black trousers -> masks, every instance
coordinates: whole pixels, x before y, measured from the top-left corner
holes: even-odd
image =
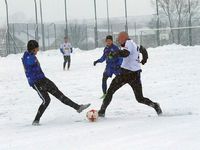
[[[37,114],[35,118],[35,120],[39,121],[44,112],[48,106],[50,102],[50,97],[48,93],[52,94],[54,96],[58,99],[63,103],[77,110],[79,109],[80,105],[77,104],[64,95],[57,87],[52,81],[46,78],[44,78],[36,83],[33,87],[37,92],[40,97],[43,101],[38,110]]]
[[[113,95],[117,90],[123,86],[123,85],[128,84],[131,86],[133,91],[135,95],[136,100],[140,103],[153,107],[155,103],[150,100],[151,99],[146,98],[143,96],[141,80],[140,79],[140,75],[141,71],[134,72],[124,69],[122,69],[122,74],[120,75],[118,75],[113,79],[111,84],[107,92],[105,99],[104,98],[103,103],[99,112],[100,113],[104,114],[108,106],[112,100]]]
[[[68,64],[68,70],[70,68],[71,62],[71,56],[64,56],[64,58],[63,69],[65,69],[66,65],[67,62]]]

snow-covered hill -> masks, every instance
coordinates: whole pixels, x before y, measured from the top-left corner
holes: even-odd
[[[147,107],[137,103],[131,89],[128,85],[119,90],[115,95],[112,103],[109,107],[106,118],[102,119],[95,123],[89,123],[85,116],[86,112],[78,114],[70,108],[65,106],[53,97],[50,105],[41,120],[41,126],[36,127],[31,125],[32,121],[41,102],[36,92],[29,87],[26,80],[21,62],[21,58],[22,54],[15,55],[11,55],[5,58],[0,58],[0,150],[198,150],[200,145],[200,58],[200,46],[192,47],[187,47],[172,45],[147,50],[149,51],[149,63],[143,67],[142,79],[144,90],[144,95],[160,103],[164,113],[163,117],[158,117],[153,109]],[[62,65],[63,59],[58,50],[39,53],[38,57],[46,76],[53,80],[64,93],[78,103],[92,103],[91,109],[99,109],[102,100],[98,99],[101,95],[101,81],[103,70],[106,64],[98,64],[97,67],[93,67],[93,61],[102,55],[102,49],[90,51],[77,51],[72,57],[72,67],[70,71],[62,71]]]

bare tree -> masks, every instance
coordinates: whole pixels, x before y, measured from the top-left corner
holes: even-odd
[[[200,15],[199,16],[200,8],[200,1],[198,0],[188,0],[188,3],[190,3],[191,9],[190,16],[191,14],[192,18],[194,17],[198,17],[199,19]],[[189,10],[189,7],[188,8]]]
[[[73,46],[78,47],[79,47],[80,43],[86,39],[86,33],[87,35],[86,31],[87,32],[85,28],[85,25],[83,24],[79,24],[76,22],[71,24],[70,23],[69,28],[70,38],[73,45]]]
[[[177,27],[181,27],[183,24],[183,22],[187,20],[188,10],[187,4],[188,4],[186,0],[174,0],[175,10],[175,17],[177,18],[175,18],[177,21]],[[181,30],[178,30],[177,33],[178,44],[180,44]]]
[[[200,7],[199,3],[200,4],[199,0],[188,0],[188,26],[192,26],[192,21],[193,17],[199,18],[200,17],[198,11],[199,13]],[[191,47],[193,42],[192,37],[192,30],[193,29],[189,28],[189,44]]]
[[[158,4],[163,11],[163,13],[167,16],[170,28],[173,28],[174,27],[173,16],[174,12],[175,14],[175,7],[172,3],[173,0],[158,0]],[[175,42],[175,39],[173,30],[171,30],[172,38],[172,42]]]
[[[169,28],[185,26],[189,25],[190,27],[192,23],[188,24],[190,18],[191,21],[193,17],[197,17],[199,14],[200,7],[199,4],[200,4],[199,0],[157,0],[158,2],[160,18],[161,24],[167,20]],[[177,43],[180,44],[181,40],[182,33],[181,30],[177,30],[177,32],[174,31],[176,30],[171,30],[172,43],[173,42],[175,42],[175,33],[177,33]],[[155,0],[152,0],[152,4],[153,4],[155,8],[155,4],[156,6]]]

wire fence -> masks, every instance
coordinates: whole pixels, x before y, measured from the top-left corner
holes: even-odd
[[[37,39],[41,47],[43,46],[41,30],[41,26],[38,26],[38,34],[36,38],[36,34],[35,31],[36,27],[35,24],[30,24],[16,23],[14,24],[9,24],[9,31],[8,33],[6,29],[1,29],[0,32],[0,54],[1,56],[5,56],[9,54],[14,54],[22,52],[26,50],[26,45],[29,40],[33,39]],[[79,48],[85,50],[95,49],[94,31],[94,27],[90,25],[79,24],[77,23],[73,23],[68,25],[69,30],[68,28],[68,34],[69,40],[75,48]],[[44,24],[44,34],[45,46],[45,50],[57,49],[59,48],[61,43],[63,43],[65,34],[65,24],[56,24],[53,23],[49,24]],[[98,43],[99,43],[98,47],[102,47],[104,44],[104,39],[107,34],[107,30],[99,30],[98,33]]]
[[[138,36],[138,40],[140,44],[145,46],[148,47],[153,47],[165,45],[172,44],[180,44],[185,46],[190,45],[200,45],[200,41],[199,37],[200,33],[200,26],[194,26],[192,27],[188,27],[170,28],[152,29],[143,29],[139,31],[140,33]],[[159,31],[159,37],[157,40],[157,31]],[[159,38],[159,42],[158,40]]]
[[[0,29],[0,56],[6,56],[7,55],[6,46],[6,29]]]
[[[199,37],[200,33],[200,26],[195,26],[193,27],[167,28],[163,28],[158,30],[157,29],[129,27],[129,34],[131,38],[135,40],[137,44],[141,44],[148,48],[149,47],[155,47],[170,44],[194,45],[200,45],[200,41]],[[28,41],[32,39],[36,39],[36,24],[13,23],[15,24],[9,24],[9,34],[6,29],[0,29],[0,56],[6,56],[9,54],[13,54],[20,53],[26,50],[26,45]],[[95,29],[93,24],[70,23],[68,27],[69,37],[70,42],[72,43],[73,47],[82,49],[83,50],[89,50],[95,48]],[[55,49],[59,49],[61,43],[63,43],[63,39],[65,35],[65,24],[56,24],[52,23],[50,24],[44,24],[44,29],[45,49],[48,50]],[[105,45],[104,40],[108,32],[106,24],[101,24],[103,25],[99,25],[98,32],[98,47],[102,47]],[[114,39],[116,39],[119,32],[124,30],[126,28],[122,22],[121,24],[111,24],[110,30],[110,34],[114,36]],[[41,30],[41,26],[38,26],[38,41],[41,46],[43,46]],[[157,31],[159,31],[159,43],[158,45]]]

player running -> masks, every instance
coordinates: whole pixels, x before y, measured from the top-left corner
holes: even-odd
[[[68,42],[68,38],[66,37],[64,37],[64,42],[65,43],[61,44],[60,49],[60,51],[63,55],[64,59],[63,66],[63,70],[65,70],[66,64],[67,62],[68,64],[67,69],[69,70],[70,69],[71,61],[71,54],[73,51],[73,49],[71,43]]]
[[[101,108],[98,113],[100,117],[104,117],[105,115],[106,110],[112,99],[114,93],[125,84],[129,84],[132,88],[135,95],[136,99],[138,102],[154,108],[158,115],[162,115],[162,111],[158,103],[156,103],[147,98],[143,96],[141,79],[140,77],[141,73],[141,69],[139,57],[139,51],[138,47],[133,40],[130,40],[128,34],[125,32],[121,32],[118,37],[119,42],[121,45],[123,50],[112,52],[109,55],[113,57],[123,57],[123,61],[121,65],[121,74],[116,76],[112,81],[112,82],[103,101]]]
[[[30,40],[27,45],[27,50],[24,54],[22,60],[24,67],[26,76],[28,80],[29,84],[33,89],[37,91],[38,94],[42,100],[43,101],[39,108],[36,116],[33,122],[33,125],[39,125],[39,122],[41,117],[48,106],[50,102],[50,98],[49,93],[56,97],[58,99],[63,103],[73,108],[79,113],[80,113],[84,110],[90,106],[90,104],[82,105],[80,105],[74,102],[63,94],[52,81],[45,77],[45,76],[40,66],[40,64],[36,56],[38,51],[39,51],[39,47],[38,42],[34,40]]]
[[[104,63],[102,62],[106,61],[106,67],[103,74],[102,82],[102,86],[103,96],[102,95],[101,99],[105,98],[105,97],[107,90],[107,82],[108,78],[111,78],[113,74],[118,75],[120,74],[120,66],[122,62],[122,58],[118,57],[111,57],[109,56],[110,52],[114,52],[119,50],[119,48],[115,45],[113,43],[113,37],[110,35],[109,34],[106,38],[106,46],[103,53],[103,56],[99,59],[95,61],[94,60],[94,65],[95,67],[97,63]]]

